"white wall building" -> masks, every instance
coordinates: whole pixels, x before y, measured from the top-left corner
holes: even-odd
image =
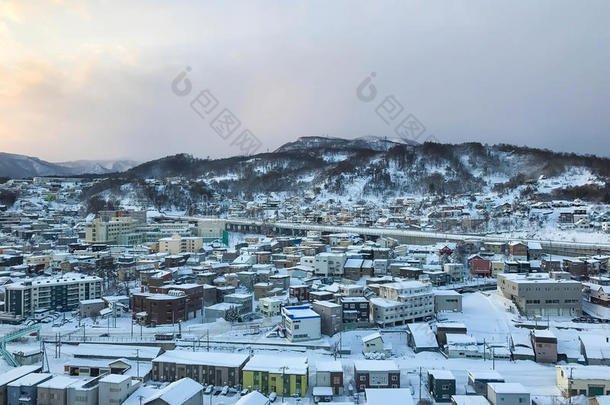
[[[282,315],[282,322],[287,338],[291,341],[313,340],[320,339],[321,335],[321,320],[320,315],[313,311],[309,305],[302,306],[282,307],[281,311]]]

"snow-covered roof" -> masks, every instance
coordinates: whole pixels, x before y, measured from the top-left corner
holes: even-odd
[[[399,368],[396,362],[392,360],[354,360],[354,366],[359,372],[366,371],[375,371],[394,372],[398,372]]]
[[[367,405],[385,405],[392,404],[413,405],[414,403],[410,389],[406,388],[392,388],[374,389],[366,388],[365,393],[366,401]]]
[[[497,394],[529,394],[529,391],[520,383],[514,383],[516,382],[508,383],[503,383],[497,382],[495,383],[488,383],[488,386]]]
[[[71,385],[76,383],[79,381],[78,379],[60,375],[61,376],[56,376],[51,379],[44,382],[38,385],[39,388],[56,389],[64,389]]]
[[[434,376],[432,377],[436,380],[455,380],[455,376],[453,374],[450,370],[433,369],[429,370],[428,369],[428,374]]]
[[[252,391],[238,400],[234,405],[266,405],[269,403],[269,399],[258,391]]]
[[[598,335],[587,334],[583,334],[578,337],[582,343],[586,358],[589,359],[605,359],[610,358],[610,337],[606,336]]]
[[[435,336],[430,326],[426,323],[414,323],[410,324],[406,324],[413,338],[416,348],[438,348],[438,344]]]
[[[23,386],[32,386],[36,385],[41,382],[51,378],[53,375],[49,373],[30,373],[8,384],[8,386],[18,387]]]
[[[100,379],[100,382],[108,383],[113,384],[118,384],[123,382],[127,380],[131,380],[131,376],[127,375],[115,374],[109,374]]]
[[[148,403],[153,401],[159,399],[170,405],[181,405],[194,396],[199,392],[203,390],[203,386],[197,382],[187,377],[171,383],[144,400],[144,403]]]
[[[2,373],[0,373],[0,386],[3,386],[30,373],[32,373],[40,370],[42,367],[35,365],[27,365],[25,366],[21,366]]]
[[[202,365],[220,367],[228,367],[235,368],[239,367],[247,361],[249,357],[247,354],[233,353],[199,352],[194,352],[182,350],[171,350],[162,354],[153,360],[153,362],[171,363],[197,365]]]
[[[488,401],[484,396],[478,395],[453,395],[451,398],[455,405],[491,405]]]
[[[74,357],[92,357],[113,359],[120,358],[147,360],[151,360],[158,356],[161,352],[161,348],[153,346],[118,345],[108,344],[98,344],[80,343],[75,349],[73,353]]]
[[[244,371],[266,371],[270,373],[280,374],[281,373],[288,374],[303,375],[307,373],[308,369],[307,358],[305,357],[279,356],[265,355],[254,355],[243,368]]]
[[[316,371],[319,372],[341,372],[343,371],[341,362],[337,360],[333,361],[329,361],[321,361],[316,363]]]
[[[610,380],[610,367],[604,366],[591,365],[587,366],[570,367],[560,366],[555,367],[561,368],[564,374],[565,375],[573,379],[594,380]]]

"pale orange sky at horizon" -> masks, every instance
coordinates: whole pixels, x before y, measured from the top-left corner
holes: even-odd
[[[302,136],[326,134],[339,137],[396,136],[392,128],[379,119],[374,106],[356,98],[356,87],[373,71],[380,97],[392,95],[441,142],[511,143],[564,151],[609,155],[610,101],[609,54],[610,32],[607,28],[610,3],[598,0],[580,6],[569,1],[525,1],[490,4],[484,1],[351,1],[294,3],[279,1],[188,1],[136,0],[125,3],[106,0],[0,0],[0,151],[28,155],[55,162],[84,159],[134,159],[140,161],[182,152],[200,156],[222,157],[238,153],[230,141],[220,138],[210,127],[210,119],[202,119],[189,107],[192,96],[208,88],[223,107],[231,110],[239,120],[261,140],[263,152]],[[188,65],[194,94],[182,98],[171,93],[171,81]]]

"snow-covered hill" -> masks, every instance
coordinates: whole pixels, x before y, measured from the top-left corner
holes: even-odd
[[[381,138],[364,138],[353,140],[319,137],[304,137],[285,145],[270,153],[213,160],[198,159],[184,153],[145,163],[96,185],[86,196],[117,190],[117,185],[131,184],[130,190],[137,192],[144,179],[180,177],[186,185],[196,184],[199,192],[213,192],[228,196],[244,196],[260,193],[283,192],[316,197],[321,195],[344,196],[356,198],[401,196],[421,194],[452,195],[494,191],[499,194],[522,193],[542,199],[559,198],[582,198],[593,201],[607,201],[610,197],[608,182],[610,175],[610,159],[570,154],[506,145],[483,145],[478,143],[450,144],[407,144]],[[147,195],[155,192],[147,189]]]
[[[127,170],[137,165],[137,162],[128,160],[102,160],[96,161],[85,160],[57,163],[48,162],[35,157],[23,155],[0,152],[0,177],[19,178],[23,178],[39,176],[54,176],[52,175],[64,176],[86,174],[102,174],[120,172]]]

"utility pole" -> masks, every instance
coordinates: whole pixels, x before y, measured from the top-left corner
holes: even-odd
[[[209,332],[209,328],[206,332],[207,340],[207,351],[209,352],[210,347]]]
[[[495,348],[491,348],[492,352],[492,369],[495,370]]]
[[[571,386],[573,374],[573,367],[570,367],[570,376],[568,382],[568,395],[569,405],[572,405],[572,399]]]
[[[139,380],[139,349],[136,349],[137,355],[137,377]]]
[[[421,383],[422,375],[422,369],[420,365],[419,370],[419,401],[421,401],[421,389],[422,381]]]

